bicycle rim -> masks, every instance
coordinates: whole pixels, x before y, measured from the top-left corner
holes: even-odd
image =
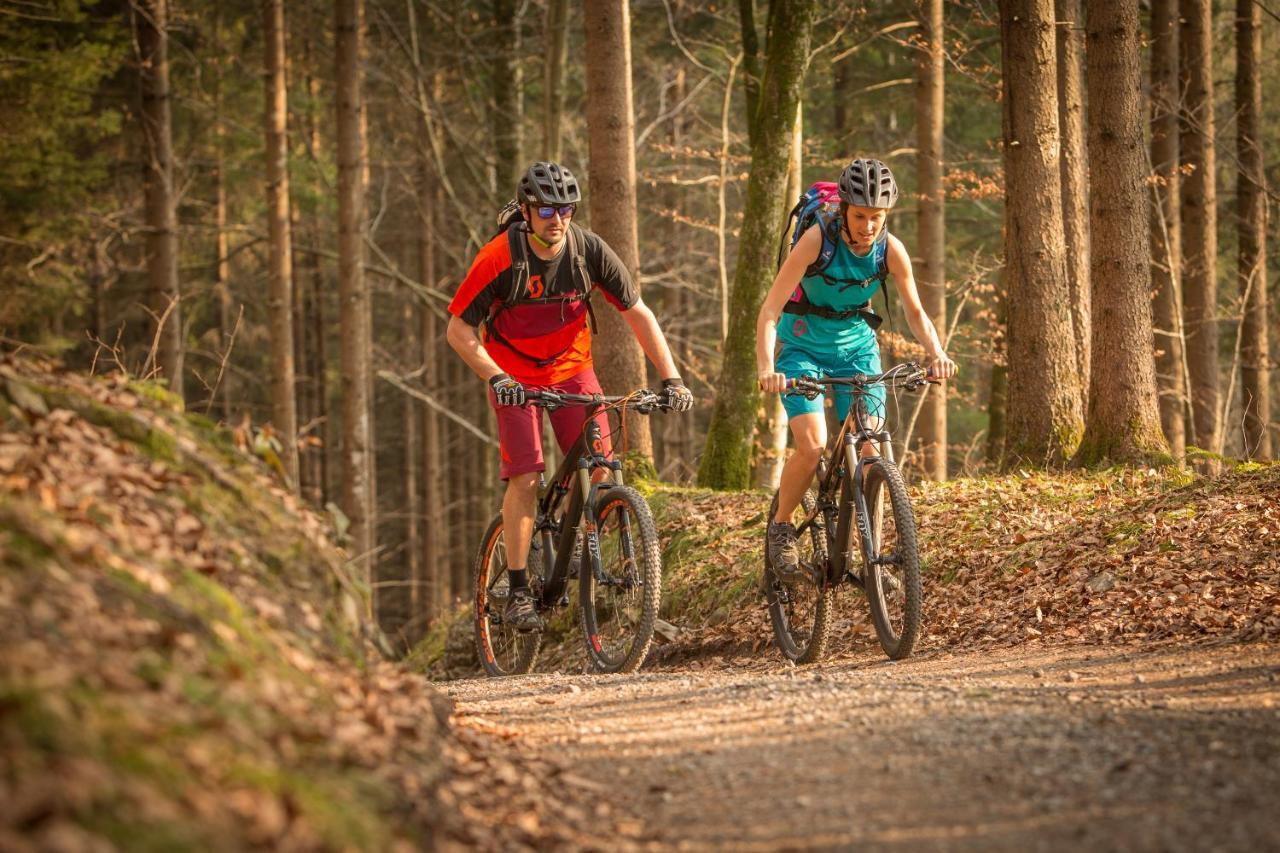
[[[479,662],[488,675],[498,677],[530,672],[541,646],[541,632],[517,632],[501,622],[509,597],[509,575],[502,521],[500,514],[493,521],[486,532],[477,559],[475,575],[475,637]],[[536,590],[541,588],[541,563],[539,554],[531,549],[528,562],[531,585]]]
[[[602,494],[597,509],[596,522],[601,570],[597,578],[586,553],[580,571],[580,597],[585,646],[591,666],[599,672],[632,672],[642,664],[650,645],[661,597],[661,559],[656,527],[647,504],[639,493],[629,487],[617,486]]]
[[[864,488],[871,539],[870,551],[876,561],[866,567],[864,584],[873,621],[881,646],[891,659],[902,659],[910,654],[918,637],[920,627],[922,589],[914,517],[905,484],[896,466],[884,460],[878,460],[866,468]]]
[[[767,522],[764,556],[765,564],[765,592],[776,644],[786,659],[801,663],[815,662],[823,657],[829,633],[829,622],[833,593],[829,587],[806,583],[785,585],[774,576],[768,557]],[[820,576],[824,576],[827,557],[825,534],[820,524],[814,524],[797,539],[802,564],[817,569]],[[805,494],[793,515],[793,523],[799,525],[815,505],[812,492]],[[771,521],[777,509],[776,493],[768,513]]]

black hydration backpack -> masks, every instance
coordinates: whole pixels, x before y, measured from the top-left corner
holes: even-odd
[[[504,298],[494,301],[484,325],[485,334],[541,368],[557,361],[572,346],[571,342],[552,356],[541,358],[522,351],[497,330],[496,320],[500,313],[520,305],[560,303],[563,310],[574,302],[585,301],[589,324],[593,335],[597,332],[597,325],[590,297],[593,287],[585,256],[585,236],[582,228],[572,223],[568,224],[564,261],[570,262],[575,286],[569,293],[560,294],[528,293],[529,267],[528,226],[521,215],[518,204],[513,201],[504,206],[498,217],[498,230],[495,235],[506,232],[511,262],[511,286]]]

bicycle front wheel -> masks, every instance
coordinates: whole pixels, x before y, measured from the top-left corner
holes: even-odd
[[[489,676],[497,677],[528,673],[533,667],[541,646],[541,632],[516,631],[502,620],[509,598],[510,584],[502,515],[498,513],[485,532],[475,565],[475,638],[479,662]],[[528,560],[529,583],[536,593],[541,589],[542,563],[539,550],[531,549]]]
[[[922,588],[915,520],[904,480],[896,464],[877,458],[865,466],[864,491],[872,542],[869,550],[873,559],[864,572],[864,584],[874,625],[882,648],[891,659],[898,660],[909,656],[919,635],[921,622]]]
[[[600,573],[594,571],[590,554],[584,549],[579,570],[579,595],[586,652],[591,665],[596,671],[605,673],[632,672],[640,667],[648,653],[661,600],[661,552],[655,523],[648,505],[639,493],[627,486],[615,486],[600,494],[595,519],[599,546]]]
[[[813,663],[823,658],[828,640],[834,591],[828,584],[804,583],[789,585],[782,583],[774,574],[768,555],[768,541],[766,532],[764,552],[765,562],[763,584],[776,645],[786,658],[797,663]],[[801,564],[825,580],[828,552],[822,523],[814,523],[797,538]],[[793,521],[798,524],[814,511],[815,500],[812,492],[806,492],[793,515]],[[777,513],[778,497],[775,493],[765,528]]]

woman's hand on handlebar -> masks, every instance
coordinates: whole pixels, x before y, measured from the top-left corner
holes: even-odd
[[[758,375],[758,382],[761,390],[767,393],[780,393],[786,390],[787,386],[787,379],[784,374],[771,370],[761,371]]]
[[[930,379],[937,380],[953,378],[957,375],[958,368],[955,362],[943,351],[939,351],[928,367],[928,375]]]

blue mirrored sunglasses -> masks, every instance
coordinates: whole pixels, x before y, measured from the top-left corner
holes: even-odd
[[[571,204],[560,206],[540,206],[536,208],[537,214],[540,219],[546,220],[551,219],[557,212],[562,219],[567,219],[572,217],[576,209],[576,205]]]

